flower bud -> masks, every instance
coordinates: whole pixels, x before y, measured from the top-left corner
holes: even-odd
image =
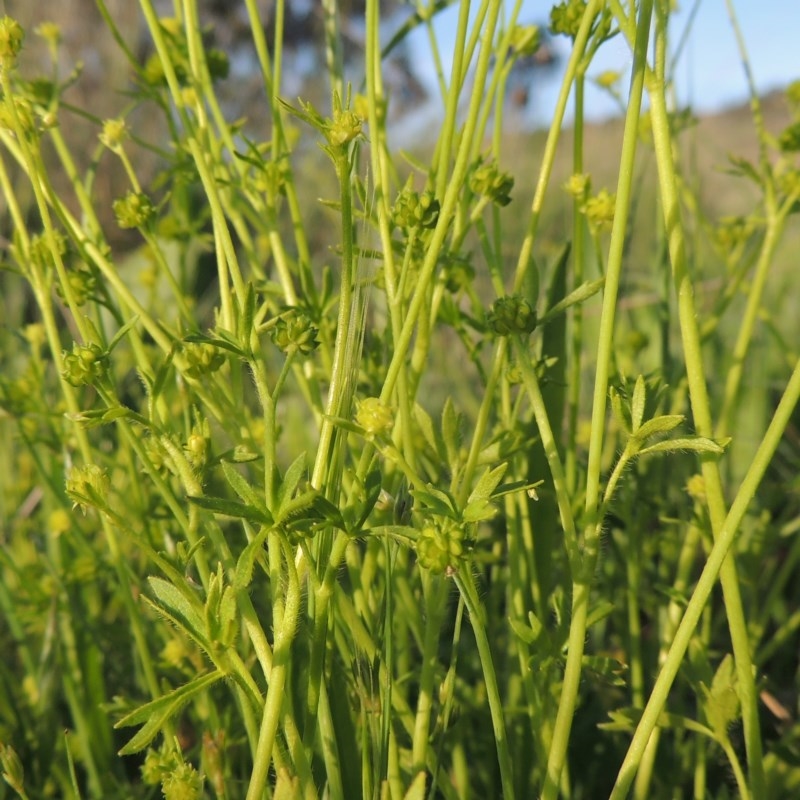
[[[21,760],[15,750],[11,746],[0,743],[0,766],[3,771],[2,776],[8,785],[21,796],[25,796],[24,785],[24,771]]]
[[[99,137],[101,143],[109,149],[115,152],[119,152],[122,147],[122,143],[127,139],[129,134],[126,123],[124,119],[112,119],[104,121],[103,129]]]
[[[539,48],[541,42],[541,38],[539,26],[535,25],[518,26],[513,29],[511,36],[511,46],[518,56],[528,58],[534,55]]]

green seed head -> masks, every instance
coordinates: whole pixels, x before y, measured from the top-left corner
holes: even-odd
[[[475,194],[489,197],[496,205],[507,206],[511,201],[510,193],[514,184],[514,179],[509,173],[500,171],[495,161],[491,161],[478,166],[473,172],[469,182],[469,187]]]
[[[494,332],[501,336],[508,336],[514,334],[530,334],[536,326],[537,320],[536,313],[528,301],[517,295],[501,297],[495,302],[489,317],[489,322]]]
[[[119,226],[124,229],[143,228],[155,216],[155,209],[149,197],[143,193],[131,191],[126,195],[114,201],[112,207]]]
[[[74,343],[72,353],[64,353],[63,358],[64,366],[62,374],[66,381],[75,387],[92,384],[104,375],[106,358],[102,349],[97,344],[81,345]]]
[[[203,778],[191,764],[181,763],[162,780],[162,792],[165,800],[199,800],[202,796]]]
[[[564,0],[566,1],[552,7],[550,14],[550,27],[553,34],[562,34],[574,38],[577,34],[586,6],[585,0]]]
[[[225,363],[225,357],[221,350],[206,342],[199,343],[187,343],[184,347],[184,351],[188,364],[185,373],[191,377],[196,378],[216,372]]]
[[[458,562],[464,551],[464,530],[448,520],[440,523],[429,524],[423,529],[416,543],[416,548],[418,560],[421,566],[437,574],[456,568]]]
[[[317,339],[318,330],[309,316],[304,312],[298,309],[294,309],[280,318],[273,329],[272,336],[273,342],[287,355],[297,353],[304,355],[308,355],[318,347],[319,343]]]
[[[425,191],[421,195],[414,191],[408,183],[398,195],[393,211],[393,218],[396,225],[401,228],[410,230],[417,229],[431,229],[435,227],[438,221],[440,205],[431,191]]]

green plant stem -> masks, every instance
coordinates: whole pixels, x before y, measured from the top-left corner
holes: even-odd
[[[521,246],[513,282],[513,293],[521,292],[531,260],[533,248],[545,195],[554,164],[557,146],[571,90],[587,45],[595,17],[602,6],[602,0],[591,0],[587,4],[579,29],[575,37],[549,130],[542,159],[542,164],[531,207],[531,216],[527,233]]]
[[[503,800],[512,800],[515,796],[513,769],[504,719],[502,699],[499,691],[493,659],[486,631],[485,622],[472,575],[468,572],[460,573],[454,574],[454,580],[465,603],[468,611],[479,654],[489,704],[501,778]]]
[[[281,549],[286,569],[287,582],[284,607],[280,627],[275,633],[272,667],[264,708],[253,769],[247,791],[246,800],[261,800],[266,785],[269,768],[272,761],[274,745],[284,701],[284,690],[290,656],[291,644],[295,634],[301,603],[300,585],[294,562],[294,554],[288,544],[280,541],[277,535],[273,534],[272,547]]]
[[[577,487],[577,430],[582,378],[583,326],[583,305],[578,303],[570,311],[572,323],[571,330],[571,344],[567,398],[567,427],[565,457],[565,471],[568,490],[572,495]],[[584,166],[583,144],[584,140],[584,107],[585,77],[584,70],[579,68],[576,74],[574,85],[575,97],[574,101],[573,160],[573,174],[583,174]],[[573,289],[577,289],[583,282],[586,241],[586,224],[581,208],[582,198],[574,198],[572,211],[573,219],[572,248],[572,279]]]
[[[359,353],[353,352],[354,339],[350,335],[352,326],[362,324],[363,320],[353,319],[353,295],[355,290],[356,268],[352,206],[352,194],[350,156],[348,149],[338,148],[334,160],[340,192],[342,257],[336,338],[328,397],[310,483],[319,490],[324,487],[330,464],[336,430],[335,417],[348,417],[350,409],[346,405],[353,396],[348,397],[347,384],[351,382],[353,370],[357,368]]]
[[[701,436],[712,438],[713,431],[693,289],[688,269],[673,158],[673,144],[664,94],[665,86],[664,65],[665,61],[667,16],[659,6],[657,14],[655,73],[648,76],[648,93],[650,97],[652,126],[663,209],[675,285],[678,297],[678,311],[690,397],[696,431]],[[765,782],[757,699],[750,646],[740,592],[735,561],[731,557],[722,566],[721,581],[736,666],[739,696],[741,705],[751,791],[755,797],[765,797]],[[713,535],[717,539],[725,517],[725,504],[719,467],[714,456],[701,459]]]
[[[800,398],[800,361],[798,361],[766,432],[715,540],[711,551],[680,623],[632,739],[609,800],[623,800],[626,796],[645,747],[666,704],[671,687],[718,576],[736,537],[739,527],[789,423],[793,412]],[[757,794],[751,790],[754,797],[766,796]]]
[[[459,14],[455,37],[452,66],[450,72],[450,86],[445,98],[445,112],[439,137],[433,167],[436,177],[435,192],[437,197],[445,197],[448,184],[448,172],[451,149],[456,140],[455,133],[461,88],[468,61],[465,57],[465,45],[469,23],[470,3],[460,3]],[[478,12],[478,18],[487,11],[485,1]]]
[[[12,101],[8,106],[34,193],[44,229],[49,251],[64,289],[67,302],[71,309],[77,309],[78,305],[66,274],[48,205],[43,177],[46,173],[41,164],[41,153],[31,147],[22,128],[15,106]],[[106,516],[101,514],[101,526],[111,561],[124,596],[124,601],[134,628],[134,641],[148,688],[154,698],[159,694],[155,674],[137,614],[133,611],[133,590],[114,529]],[[58,373],[61,389],[68,412],[74,416],[80,411],[75,389],[64,377],[60,338],[45,277],[31,258],[31,283],[43,321],[52,359]],[[94,749],[90,742],[97,739],[97,746],[102,747],[103,731],[96,731],[95,736],[84,741],[84,755],[96,789],[100,788],[100,775],[94,762]],[[84,465],[93,463],[92,450],[85,430],[75,424],[74,433]],[[21,222],[21,215],[3,165],[0,171],[0,178],[8,191],[6,197],[14,218]],[[5,97],[14,97],[7,70],[0,70],[0,82]],[[91,340],[88,326],[81,317],[75,320],[85,342]],[[24,226],[18,229],[25,253],[30,254],[30,242]],[[73,710],[78,721],[84,716],[76,695]],[[98,691],[102,695],[104,688],[102,684]],[[82,730],[81,735],[85,737],[88,730]]]
[[[412,749],[412,773],[425,768],[427,760],[430,732],[430,720],[433,702],[434,679],[437,667],[440,630],[444,618],[445,604],[447,593],[447,583],[444,577],[427,574],[429,584],[425,594],[426,620],[421,669],[419,681],[419,698],[417,702]]]
[[[483,443],[483,438],[490,422],[492,410],[495,404],[498,385],[506,361],[507,341],[503,337],[497,342],[492,360],[492,366],[475,423],[463,475],[461,480],[458,501],[461,507],[465,505],[472,487],[472,483]]]
[[[518,363],[522,372],[523,382],[529,399],[550,470],[552,478],[564,536],[565,547],[573,570],[579,571],[581,557],[578,546],[577,533],[565,476],[554,433],[550,425],[546,407],[537,376],[524,342],[517,337],[514,342]]]
[[[328,608],[333,594],[337,571],[344,556],[348,541],[346,534],[338,532],[334,540],[322,580],[314,593],[313,624],[310,661],[308,671],[308,683],[306,697],[305,722],[303,731],[304,741],[307,746],[311,745],[315,732],[313,722],[318,707],[322,682],[325,651],[328,633]]]
[[[500,11],[500,2],[493,2],[488,13],[488,19],[482,32],[482,41],[474,79],[472,96],[454,167],[442,202],[437,224],[433,232],[421,267],[416,289],[409,306],[399,339],[395,341],[392,359],[388,366],[380,399],[384,402],[389,402],[397,382],[398,376],[405,364],[407,355],[422,308],[428,294],[429,288],[452,221],[469,166],[470,147],[476,128],[478,114],[492,57],[492,39]]]
[[[599,552],[602,520],[599,515],[601,458],[603,446],[609,371],[611,362],[615,313],[622,265],[622,260],[629,209],[648,41],[653,0],[644,0],[640,3],[629,101],[625,121],[613,226],[612,230],[599,333],[588,462],[585,509],[587,522],[584,534],[584,551],[579,569],[573,568],[573,594],[566,667],[541,800],[554,800],[558,792],[562,770],[565,762],[570,732],[577,702],[586,634],[591,581]]]
[[[747,304],[738,329],[737,338],[732,352],[730,365],[727,372],[723,397],[723,402],[715,432],[718,438],[725,438],[731,429],[733,422],[748,350],[752,341],[762,304],[763,294],[773,261],[776,248],[782,237],[787,216],[793,205],[794,198],[789,198],[789,202],[783,204],[779,211],[768,200],[766,232],[761,248],[754,275],[747,293]]]

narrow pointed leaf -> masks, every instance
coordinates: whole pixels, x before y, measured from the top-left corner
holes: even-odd
[[[255,523],[269,525],[273,522],[272,517],[266,512],[258,508],[238,502],[222,498],[216,498],[192,496],[188,496],[188,500],[198,506],[214,513],[235,518],[243,518]]]
[[[666,440],[643,448],[639,451],[639,455],[642,455],[659,452],[667,453],[674,452],[691,451],[703,453],[711,453],[719,455],[724,454],[724,448],[715,441],[701,437],[685,438]]]
[[[635,435],[640,428],[644,416],[646,397],[646,393],[645,382],[643,376],[639,375],[635,384],[631,405],[631,415],[632,431]]]
[[[115,728],[127,727],[145,722],[143,726],[119,752],[119,755],[130,755],[147,747],[158,734],[167,722],[179,712],[183,706],[196,695],[210,687],[224,677],[223,673],[216,671],[196,677],[186,684],[166,695],[140,707],[115,724]]]
[[[507,469],[508,463],[503,463],[492,469],[487,469],[483,474],[469,496],[468,501],[471,502],[478,499],[488,500],[493,494],[496,488],[500,483]]]
[[[637,430],[635,425],[633,435],[639,442],[643,442],[647,439],[654,435],[668,433],[682,423],[685,419],[683,415],[663,415],[649,420],[643,423]]]

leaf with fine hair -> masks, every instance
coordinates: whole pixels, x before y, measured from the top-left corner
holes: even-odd
[[[120,755],[131,755],[147,747],[170,719],[174,717],[194,696],[206,690],[226,676],[220,671],[216,671],[195,677],[186,684],[159,698],[143,705],[121,719],[114,725],[115,729],[144,723],[143,727],[118,751]]]

